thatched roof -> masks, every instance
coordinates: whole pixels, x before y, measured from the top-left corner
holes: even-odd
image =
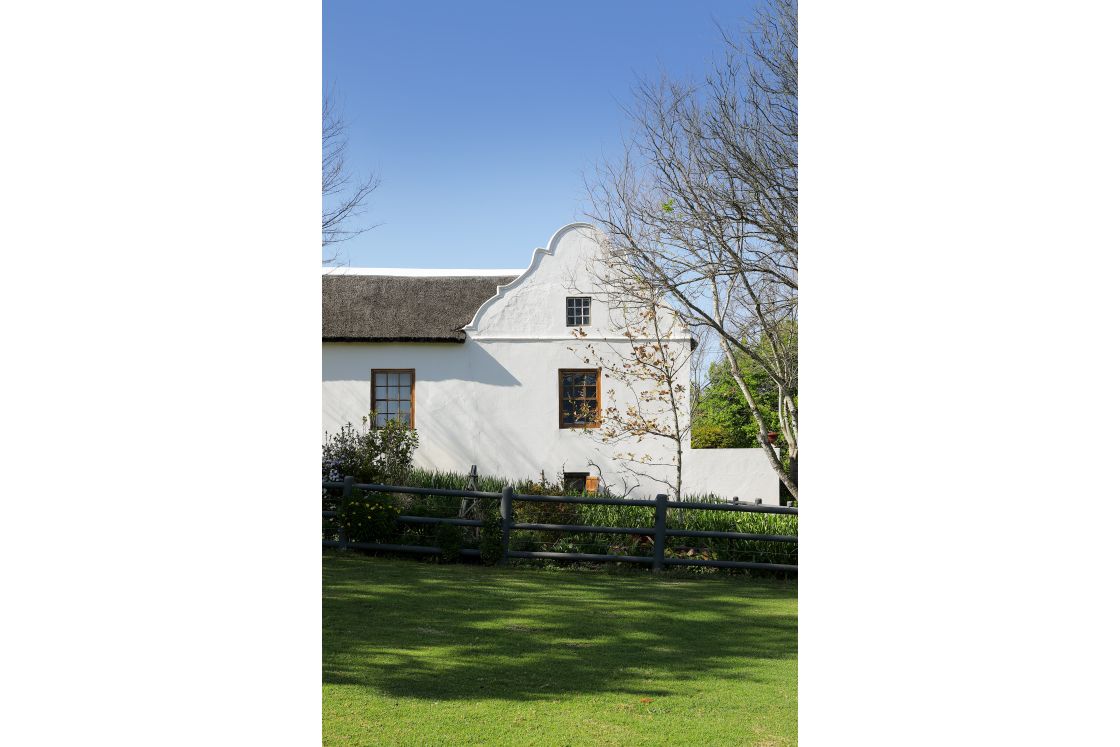
[[[469,323],[480,306],[496,293],[497,286],[510,283],[517,275],[451,276],[427,276],[352,274],[323,274],[322,287],[322,341],[350,341],[463,342],[466,336],[461,328]]]

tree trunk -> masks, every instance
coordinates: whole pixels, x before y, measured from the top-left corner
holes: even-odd
[[[742,375],[737,361],[730,347],[725,339],[721,339],[721,346],[731,369],[732,375],[744,396],[752,416],[759,429],[759,442],[771,466],[778,475],[779,479],[796,501],[798,496],[796,482],[784,471],[774,448],[766,437],[768,427]]]
[[[794,483],[798,483],[798,459],[796,455],[790,454],[790,461],[789,474]],[[791,494],[783,482],[780,492],[780,501],[781,505],[788,505],[797,498]]]

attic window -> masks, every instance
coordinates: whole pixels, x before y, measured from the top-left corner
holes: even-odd
[[[588,325],[591,323],[590,315],[591,301],[591,297],[567,297],[566,302],[566,325],[570,327]]]
[[[600,369],[559,369],[559,394],[560,428],[599,428],[600,412],[599,381]]]
[[[414,427],[414,393],[415,369],[371,369],[371,410],[374,420],[373,427],[378,428],[384,427],[389,420],[396,420],[410,427]]]

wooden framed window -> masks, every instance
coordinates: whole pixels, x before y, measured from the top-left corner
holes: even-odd
[[[559,428],[598,428],[600,423],[600,369],[559,369]]]
[[[371,410],[374,414],[373,427],[379,428],[385,426],[389,420],[395,420],[414,428],[415,406],[415,369],[371,369]]]
[[[591,324],[590,308],[591,306],[591,297],[567,297],[566,302],[566,326],[582,326]]]

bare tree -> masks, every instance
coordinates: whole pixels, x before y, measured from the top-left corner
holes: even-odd
[[[686,415],[689,392],[690,360],[688,343],[681,339],[682,325],[675,316],[667,315],[646,292],[640,303],[622,301],[616,296],[608,301],[614,318],[612,326],[621,330],[626,343],[587,341],[583,328],[575,328],[571,334],[583,344],[571,348],[585,363],[595,365],[603,372],[605,395],[596,427],[582,432],[602,443],[628,449],[614,454],[615,461],[631,476],[664,484],[679,500],[682,488],[682,457],[690,432],[690,423]],[[670,443],[672,451],[668,461],[648,453],[642,446],[646,439]],[[582,413],[583,420],[595,419],[595,413]],[[671,479],[664,478],[665,468],[670,469]]]
[[[368,196],[379,186],[379,180],[371,173],[358,181],[350,171],[346,159],[348,143],[346,124],[341,114],[337,111],[333,98],[329,94],[324,97],[322,115],[322,244],[324,248],[345,241],[370,229],[372,225],[354,225],[354,219],[363,213]],[[323,259],[324,264],[336,262],[338,255],[335,250]]]
[[[797,334],[798,255],[797,184],[797,0],[771,0],[744,35],[724,34],[724,58],[699,84],[662,79],[640,85],[630,115],[636,127],[619,161],[602,165],[588,186],[593,207],[590,215],[605,231],[606,277],[636,278],[653,289],[663,305],[675,310],[692,328],[707,328],[716,337],[734,378],[761,433],[768,431],[753,394],[739,367],[735,351],[749,356],[778,387],[781,435],[794,466],[798,455],[797,420]],[[785,487],[797,498],[796,467],[784,468],[775,447],[762,438],[760,444]]]

